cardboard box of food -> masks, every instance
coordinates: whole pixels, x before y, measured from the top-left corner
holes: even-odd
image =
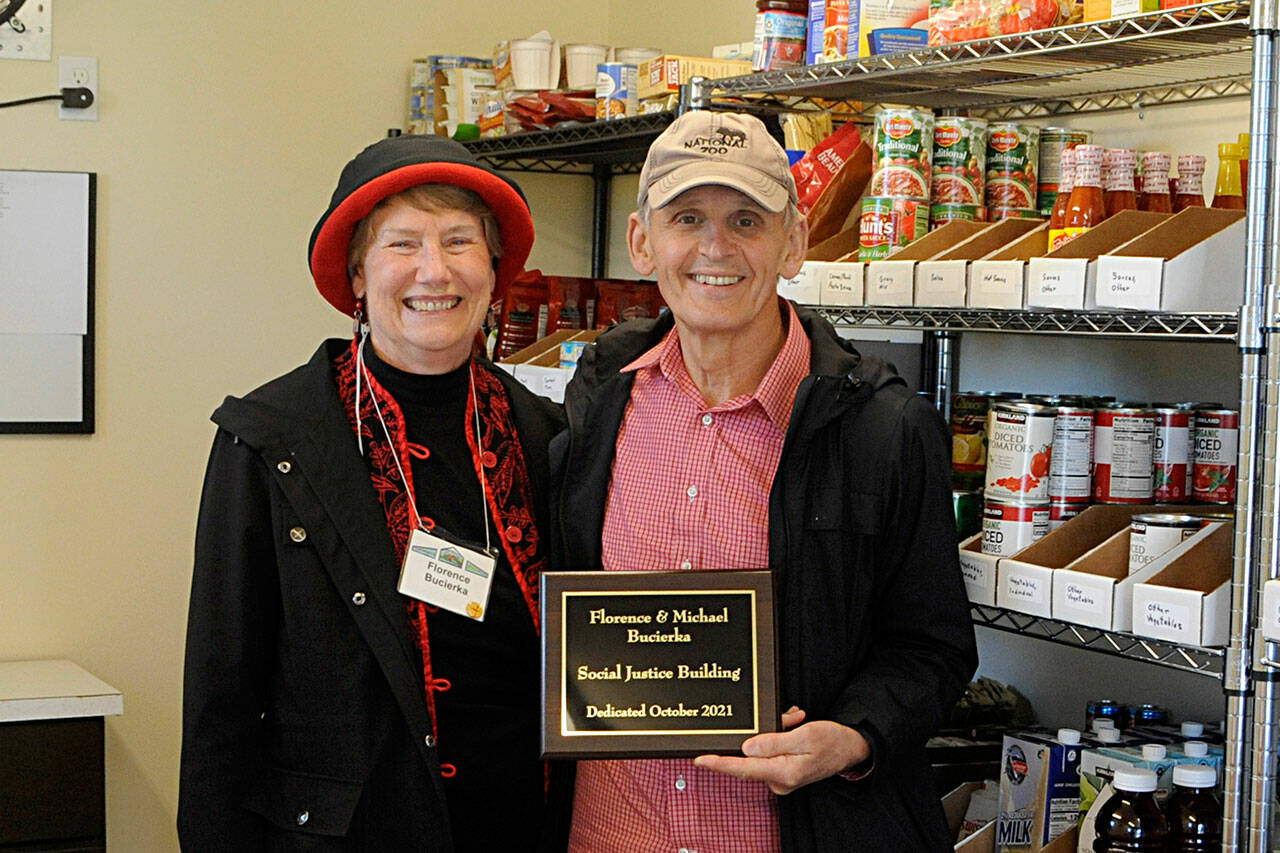
[[[1182,511],[1154,505],[1093,505],[1052,532],[1013,555],[1000,560],[997,587],[997,606],[1046,618],[1052,617],[1053,587],[1054,573],[1128,527],[1134,514],[1146,512]]]
[[[1244,277],[1245,215],[1243,211],[1206,208],[1187,208],[1099,259],[1097,275],[1097,307],[1170,312],[1208,311],[1234,311],[1242,304]]]
[[[1029,308],[1057,308],[1071,310],[1091,310],[1097,308],[1096,295],[1097,258],[1126,243],[1170,218],[1169,214],[1129,211],[1122,211],[1091,230],[1052,252],[1030,259],[1027,273],[1025,305]]]
[[[639,65],[638,97],[642,99],[677,91],[693,77],[720,78],[748,74],[752,72],[751,61],[674,55],[660,55]]]
[[[1083,9],[1083,19],[1086,23],[1090,22],[1108,20],[1124,15],[1153,12],[1161,8],[1159,0],[1084,0]]]
[[[915,278],[915,306],[941,306],[961,307],[966,305],[969,263],[1001,248],[1040,226],[1038,220],[1022,219],[1006,219],[976,231],[946,251],[918,263]],[[1020,308],[1021,294],[1019,289],[1018,298]]]
[[[575,369],[561,366],[561,343],[567,341],[581,341],[590,343],[600,334],[600,330],[585,330],[561,329],[514,353],[496,364],[509,372],[524,385],[536,394],[547,397],[558,403],[563,403],[565,389]]]
[[[1128,572],[1130,552],[1130,529],[1126,527],[1053,574],[1052,618],[1107,630],[1128,631],[1133,630],[1133,595],[1136,585],[1152,578],[1159,572],[1163,557],[1154,560],[1132,574]],[[1188,546],[1196,537],[1190,537],[1169,553]],[[1197,536],[1207,533],[1201,530]]]
[[[959,559],[968,599],[973,603],[990,606],[996,606],[998,567],[1000,558],[982,552],[982,533],[978,532],[959,544]]]
[[[954,247],[964,240],[990,226],[985,223],[956,220],[928,233],[894,253],[888,259],[871,261],[867,265],[865,292],[866,305],[909,306],[915,304],[915,271],[917,262],[935,257]]]
[[[1228,641],[1230,614],[1230,585],[1234,536],[1230,524],[1211,525],[1152,563],[1159,571],[1133,589],[1133,633],[1171,642],[1203,646],[1222,646]]]
[[[1029,259],[1044,255],[1047,241],[1048,222],[1043,222],[1036,228],[1029,231],[1006,245],[971,263],[969,269],[967,304],[974,307],[1011,308],[1022,308],[1025,302],[1026,269]]]

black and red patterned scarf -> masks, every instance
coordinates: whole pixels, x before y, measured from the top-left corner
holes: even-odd
[[[475,406],[469,393],[464,426],[477,476],[485,484],[485,496],[498,537],[531,614],[535,631],[539,631],[539,577],[547,565],[533,513],[533,494],[521,445],[511,414],[509,399],[499,379],[473,362],[471,368],[483,439],[479,445],[475,433]],[[403,413],[395,400],[366,369],[361,382],[359,426],[355,414],[358,339],[335,359],[333,364],[340,396],[352,427],[361,431],[372,484],[385,513],[387,526],[398,561],[403,561],[410,533],[420,523],[428,529],[434,524],[428,517],[413,520],[408,489],[414,489],[411,458],[423,450],[407,441]],[[448,689],[448,681],[433,677],[426,615],[438,609],[412,599],[407,608],[422,654],[427,703],[433,731],[437,735],[434,695],[437,690]],[[384,421],[393,444],[381,430]],[[375,395],[382,415],[381,422],[374,401]]]

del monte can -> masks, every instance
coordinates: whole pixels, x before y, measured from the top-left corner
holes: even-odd
[[[989,208],[1002,208],[1036,210],[1039,139],[1039,128],[1012,122],[989,125],[986,161],[986,202]]]
[[[931,111],[908,109],[883,109],[876,113],[874,133],[874,167],[868,192],[870,196],[905,198],[928,202],[931,179],[931,156],[933,144],[934,117]]]
[[[935,122],[932,161],[931,201],[935,205],[949,204],[978,206],[984,204],[984,186],[986,162],[987,124],[984,120],[950,116],[937,118]]]

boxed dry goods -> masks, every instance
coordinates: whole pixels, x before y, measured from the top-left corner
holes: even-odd
[[[411,61],[408,111],[406,129],[411,134],[435,133],[435,76],[438,71],[453,68],[465,68],[482,69],[491,68],[492,63],[486,59],[475,57],[440,55],[431,55]]]
[[[1125,15],[1154,12],[1161,8],[1159,0],[1084,0],[1083,7],[1083,21],[1088,22],[1107,20]]]
[[[919,49],[928,45],[929,0],[849,0],[848,19],[848,55],[852,57]]]
[[[723,60],[706,57],[694,57],[666,54],[641,63],[639,70],[639,82],[638,97],[643,99],[678,91],[680,87],[694,77],[718,78],[735,76],[752,73],[751,62],[740,60]]]
[[[435,133],[451,137],[456,133],[460,124],[470,124],[479,127],[485,115],[501,115],[501,97],[494,85],[494,76],[491,68],[454,67],[437,69],[433,76],[433,116]]]
[[[848,36],[850,31],[849,20],[851,8],[858,6],[858,0],[809,0],[808,28],[804,64],[808,65],[840,61],[846,58]]]

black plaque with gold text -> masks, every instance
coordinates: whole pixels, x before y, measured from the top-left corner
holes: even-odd
[[[746,737],[778,729],[774,596],[770,571],[640,572],[549,572],[542,576],[543,709],[542,750],[544,758],[677,757],[711,753],[736,754]]]

